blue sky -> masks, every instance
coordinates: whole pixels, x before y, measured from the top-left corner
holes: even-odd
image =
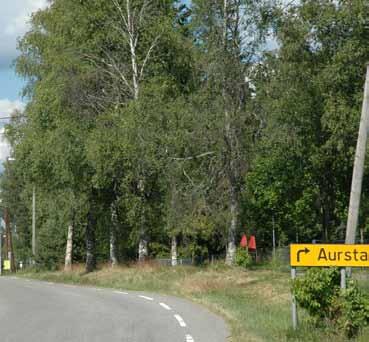
[[[29,21],[31,13],[46,6],[47,0],[1,0],[0,23],[1,27],[0,34],[0,101],[4,102],[5,101],[15,103],[20,100],[20,93],[24,83],[15,75],[12,64],[17,55],[17,39],[27,31]],[[4,111],[7,111],[3,104],[0,108],[0,116],[2,116]]]
[[[0,97],[3,99],[7,99],[11,101],[15,101],[20,98],[20,96],[21,90],[24,84],[23,80],[17,77],[14,72],[13,68],[9,67],[5,68],[1,69],[0,70]]]
[[[1,0],[0,21],[0,107],[0,163],[9,155],[9,147],[6,141],[4,141],[2,133],[2,126],[6,121],[1,119],[8,116],[16,109],[22,109],[24,104],[20,94],[24,84],[23,80],[17,77],[12,66],[13,62],[17,55],[17,39],[23,35],[27,30],[31,13],[46,6],[48,0]]]

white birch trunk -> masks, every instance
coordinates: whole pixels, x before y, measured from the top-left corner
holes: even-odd
[[[234,263],[236,251],[236,232],[238,221],[238,203],[237,198],[236,191],[233,187],[231,190],[231,199],[230,208],[231,220],[230,225],[228,229],[227,252],[226,257],[226,263],[227,265],[231,265]]]
[[[130,38],[129,39],[129,43],[131,56],[132,76],[133,90],[134,94],[134,98],[136,101],[139,97],[139,82],[138,69],[136,52],[136,48],[137,40],[136,35],[137,33],[135,32],[137,28],[135,27],[134,20],[131,15],[130,1],[126,0],[127,8],[127,30]]]
[[[148,242],[145,238],[141,238],[139,242],[139,262],[142,262],[146,260],[148,256]]]
[[[125,69],[114,67],[120,63],[113,63],[113,71],[117,71],[123,81],[128,87],[133,96],[134,100],[138,100],[140,95],[140,83],[144,77],[146,67],[150,61],[153,51],[155,48],[159,39],[159,35],[155,37],[144,54],[138,49],[140,41],[140,30],[144,23],[147,12],[152,1],[145,0],[142,2],[140,10],[134,9],[130,0],[125,0],[125,8],[123,8],[118,0],[112,0],[113,3],[120,15],[120,26],[117,31],[122,35],[123,41],[128,42],[131,60],[130,73],[127,74]],[[148,242],[146,238],[144,222],[145,221],[144,210],[142,210],[141,217],[142,222],[140,230],[140,238],[138,251],[139,261],[145,260],[148,256]],[[137,56],[138,52],[141,54]]]
[[[72,269],[72,263],[73,243],[73,238],[74,228],[73,223],[70,223],[68,226],[67,242],[66,247],[65,262],[64,271],[66,272],[70,272]]]
[[[92,207],[89,211],[87,217],[87,223],[85,236],[86,238],[86,273],[93,272],[96,268],[96,256],[95,252],[96,238],[95,234],[96,220],[94,207]]]
[[[117,247],[116,249],[117,240],[116,233],[117,235],[118,221],[117,212],[116,207],[114,203],[112,203],[111,208],[111,217],[110,238],[110,258],[111,266],[113,267],[117,265],[118,264]]]
[[[172,236],[171,249],[171,265],[173,266],[177,266],[177,238],[174,234],[174,236]]]
[[[115,227],[112,227],[110,233],[110,258],[111,266],[113,267],[117,265],[118,264],[118,260],[116,252],[116,234],[114,228]]]

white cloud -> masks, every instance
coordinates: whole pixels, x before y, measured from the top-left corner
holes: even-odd
[[[7,99],[0,99],[0,119],[3,118],[9,117],[15,110],[21,110],[21,112],[24,108],[24,103],[18,100],[14,101],[11,101]]]
[[[4,128],[0,128],[0,163],[6,161],[7,157],[9,157],[11,150],[10,146],[4,135]]]
[[[24,108],[24,104],[20,101],[11,101],[7,99],[0,99],[0,119],[9,117],[15,110],[20,110],[21,112]],[[10,154],[10,146],[4,135],[4,127],[0,127],[0,163],[4,162],[6,159]],[[0,125],[2,125],[7,122],[5,121],[7,120],[0,120],[1,121]]]
[[[47,0],[1,0],[0,21],[1,28],[0,33],[0,68],[9,67],[16,56],[16,51],[17,39],[27,31],[31,14],[39,9],[47,7]]]
[[[19,36],[26,32],[29,21],[31,14],[39,9],[46,7],[47,3],[46,0],[26,0],[25,5],[19,13],[13,17],[5,28],[5,34],[12,36]]]

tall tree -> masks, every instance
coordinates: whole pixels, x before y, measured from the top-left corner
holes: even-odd
[[[250,69],[256,57],[256,51],[262,40],[262,36],[259,24],[259,10],[261,6],[261,2],[234,0],[221,0],[212,2],[204,1],[193,1],[194,33],[198,45],[203,53],[203,79],[204,89],[208,94],[211,103],[206,110],[212,109],[214,115],[212,127],[213,132],[212,139],[215,139],[219,161],[217,170],[218,178],[225,181],[225,190],[228,203],[229,219],[227,232],[226,263],[233,264],[236,250],[236,236],[239,225],[240,195],[245,171],[251,158],[250,153],[252,145],[252,128],[256,117],[247,109],[248,103],[252,95],[249,88],[249,79]]]
[[[364,38],[368,32],[366,22],[368,15],[368,3],[363,1],[344,1],[337,3],[326,1],[304,1],[300,3],[291,3],[289,7],[280,10],[275,27],[280,50],[273,54],[268,54],[259,69],[261,83],[257,85],[258,92],[256,96],[266,117],[267,127],[263,132],[264,137],[250,183],[253,183],[254,200],[259,208],[253,215],[266,218],[257,225],[263,232],[266,220],[272,225],[270,211],[277,207],[278,216],[277,223],[288,240],[295,240],[297,234],[304,240],[318,239],[327,241],[344,239],[344,232],[350,188],[354,146],[356,140],[362,98],[365,70],[365,65],[368,59],[368,49]],[[261,198],[267,199],[275,205],[261,205]]]

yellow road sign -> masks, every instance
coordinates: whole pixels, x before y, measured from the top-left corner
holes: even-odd
[[[291,266],[317,266],[322,267],[329,266],[352,267],[369,267],[369,245],[326,244],[290,244],[290,262]]]
[[[4,270],[10,270],[10,260],[4,260]]]

